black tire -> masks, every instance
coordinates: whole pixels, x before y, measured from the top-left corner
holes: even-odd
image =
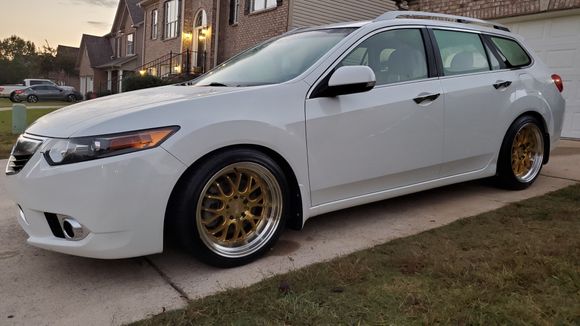
[[[168,211],[169,225],[172,233],[176,235],[178,242],[195,256],[207,264],[224,268],[239,266],[249,263],[262,256],[274,246],[284,228],[289,215],[290,187],[282,169],[274,160],[265,154],[256,150],[239,148],[222,152],[212,156],[197,165],[184,176],[178,185],[172,199],[172,207]],[[207,198],[208,186],[214,182],[219,185],[218,179],[214,179],[225,169],[239,164],[244,164],[263,168],[274,177],[268,180],[274,180],[278,185],[277,189],[281,202],[277,216],[277,226],[272,226],[267,236],[258,236],[254,243],[256,247],[253,252],[237,257],[227,257],[211,248],[211,244],[206,244],[210,236],[199,221],[200,217],[198,207],[203,200],[199,197]],[[233,221],[232,217],[226,218],[227,213],[221,213],[226,215],[218,219],[226,225],[228,220]],[[242,208],[238,211],[241,215],[240,219],[246,218]],[[229,234],[231,223],[222,232]],[[269,219],[265,219],[258,222],[252,222],[253,226]],[[237,228],[234,228],[235,238],[239,235]],[[223,202],[221,208],[226,206]],[[202,232],[207,232],[204,236]],[[213,237],[217,237],[214,233]]]
[[[16,103],[18,103],[23,102],[21,100],[17,98],[15,93],[13,93],[15,92],[11,93],[9,98],[11,102]]]
[[[66,97],[67,101],[68,102],[73,103],[77,102],[77,97],[75,95],[71,94]]]
[[[36,95],[29,95],[27,98],[27,102],[32,103],[36,103],[40,100],[39,99]]]
[[[513,190],[522,190],[527,188],[532,185],[540,174],[543,165],[545,137],[541,122],[535,117],[526,115],[519,118],[510,126],[503,141],[498,160],[497,167],[496,183],[503,188]],[[533,148],[535,153],[534,158],[527,161],[532,163],[529,169],[522,163],[521,167],[524,172],[518,173],[518,164],[521,160],[517,157],[525,157],[529,154],[524,150],[520,150],[524,154],[518,154],[517,148],[523,147],[528,148],[528,145],[515,145],[521,143],[515,139],[524,130],[529,130],[531,138],[532,133],[535,139]],[[515,147],[516,149],[516,154],[513,153]],[[525,173],[525,171],[529,171],[524,175],[519,174]],[[527,140],[526,144],[532,143]]]

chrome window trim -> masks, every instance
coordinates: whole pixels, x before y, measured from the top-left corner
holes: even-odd
[[[333,63],[329,65],[327,69],[319,76],[310,88],[306,96],[306,100],[310,100],[313,92],[318,87],[319,83],[323,81],[345,57],[349,55],[355,48],[368,39],[380,33],[389,31],[393,30],[408,29],[416,29],[420,30],[425,28],[427,26],[421,25],[397,25],[393,26],[381,27],[372,31],[368,33],[363,37],[359,38],[359,40],[346,49]],[[440,77],[430,77],[426,78],[387,84],[377,85],[372,89],[377,89],[416,82],[438,79]],[[427,59],[429,53],[425,53]],[[425,48],[427,45],[423,40]]]

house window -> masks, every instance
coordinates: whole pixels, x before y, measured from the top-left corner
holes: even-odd
[[[135,47],[134,38],[134,34],[128,34],[127,37],[127,56],[136,54],[135,53]]]
[[[165,22],[164,37],[166,39],[173,38],[178,36],[178,27],[179,15],[178,0],[172,0],[165,3],[165,19],[164,24]]]
[[[117,57],[121,57],[121,41],[120,37],[116,37],[115,40],[115,56]]]
[[[250,12],[254,12],[268,9],[277,7],[277,0],[250,0],[251,2],[250,8]]]
[[[240,0],[230,0],[230,6],[229,21],[230,25],[236,24],[238,23],[239,13]]]
[[[151,16],[151,39],[157,39],[158,37],[158,21],[159,23],[158,10],[156,9],[152,11]]]

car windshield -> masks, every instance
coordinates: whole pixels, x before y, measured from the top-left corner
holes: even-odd
[[[282,83],[291,80],[304,72],[326,53],[343,39],[355,30],[354,28],[343,28],[339,29],[326,29],[305,31],[287,35],[266,42],[239,55],[220,65],[194,82],[194,86],[223,86],[240,87]]]

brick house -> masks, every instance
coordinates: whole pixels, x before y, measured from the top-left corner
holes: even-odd
[[[363,20],[374,19],[384,12],[397,9],[395,1],[385,0],[376,1],[368,0],[351,1],[347,0],[142,0],[139,4],[144,12],[144,37],[143,66],[139,68],[142,74],[147,73],[164,77],[168,75],[185,72],[200,73],[208,70],[238,53],[272,37],[279,35],[293,28],[353,20]]]
[[[103,36],[83,35],[77,60],[77,66],[80,78],[80,92],[84,95],[90,92],[96,93],[121,92],[123,77],[134,72],[142,63],[143,39],[143,10],[138,6],[139,0],[121,0],[117,9],[111,32]]]
[[[564,80],[564,93],[567,103],[564,125],[563,136],[571,138],[580,138],[580,0],[477,0],[473,1],[459,0],[408,0],[409,9],[414,10],[443,13],[474,17],[501,22],[506,25],[514,32],[523,36],[529,45],[555,73],[559,74]]]

